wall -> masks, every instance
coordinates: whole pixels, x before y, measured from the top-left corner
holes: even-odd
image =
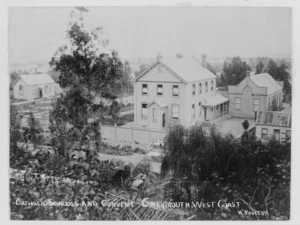
[[[267,104],[266,100],[267,96],[267,88],[263,87],[257,87],[255,83],[250,79],[247,77],[239,84],[235,86],[231,85],[228,86],[228,96],[230,101],[229,104],[229,114],[234,117],[253,118],[255,117],[254,108],[254,99],[259,99],[259,110],[262,111],[266,111],[267,109]],[[236,109],[235,106],[235,102],[236,98],[240,98],[240,109]]]
[[[14,98],[17,99],[23,99],[27,100],[28,99],[28,95],[27,86],[23,80],[21,79],[19,79],[15,84],[13,87]],[[23,95],[20,95],[19,90],[19,86],[22,85],[23,85]]]
[[[167,132],[162,130],[149,129],[145,128],[122,127],[104,125],[102,125],[101,128],[101,134],[102,138],[110,139],[114,140],[130,142],[137,142],[145,144],[148,144],[152,142],[152,140],[157,139],[163,140],[166,135]]]
[[[262,129],[264,128],[268,129],[268,135],[270,139],[273,135],[274,131],[274,129],[280,130],[280,140],[285,140],[285,135],[286,131],[291,131],[291,128],[290,127],[286,127],[270,126],[260,125],[256,125],[256,137],[259,139],[261,139]]]

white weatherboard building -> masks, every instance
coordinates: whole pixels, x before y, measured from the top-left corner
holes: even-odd
[[[28,75],[20,75],[13,85],[13,94],[15,99],[34,100],[34,99],[43,98],[48,98],[53,97],[57,94],[56,93],[57,86],[53,79],[47,74],[33,74]]]
[[[134,104],[135,124],[150,128],[159,129],[164,129],[172,123],[179,123],[186,127],[193,125],[198,122],[209,121],[219,117],[227,115],[228,111],[228,99],[216,92],[216,76],[207,69],[206,55],[202,55],[202,64],[193,59],[178,58],[174,59],[164,59],[158,55],[157,61],[150,66],[147,70],[134,80]]]
[[[270,111],[266,112],[260,111],[257,116],[256,123],[256,137],[263,140],[267,140],[273,137],[277,140],[281,142],[290,143],[291,139],[291,114],[287,112],[274,111]]]

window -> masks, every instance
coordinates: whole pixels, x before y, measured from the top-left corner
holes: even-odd
[[[48,86],[45,86],[45,93],[48,94],[48,90],[49,90]]]
[[[199,102],[199,110],[198,108],[199,112],[198,110],[198,116],[201,117],[201,110],[202,112],[201,102]]]
[[[163,94],[163,85],[157,85],[157,96],[162,96]]]
[[[193,84],[192,87],[192,94],[194,97],[195,93],[195,84]]]
[[[291,142],[291,132],[292,131],[288,130],[286,132],[286,142],[289,143]]]
[[[202,83],[199,83],[199,94],[202,94]]]
[[[240,109],[240,98],[236,98],[235,101],[235,107],[236,109]]]
[[[142,93],[143,95],[147,95],[148,93],[148,89],[147,84],[142,84]]]
[[[280,139],[280,130],[276,129],[275,128],[273,133],[274,133],[275,140],[279,141]]]
[[[157,113],[156,108],[153,108],[153,121],[156,121],[157,119]]]
[[[262,128],[262,132],[261,130],[262,134],[261,132],[261,138],[263,139],[267,139],[268,137],[268,129],[266,128]]]
[[[172,118],[174,119],[178,119],[179,117],[179,106],[177,105],[173,105],[172,108]]]
[[[211,91],[213,91],[214,87],[213,88],[214,83],[215,82],[211,81]]]
[[[192,118],[195,118],[195,104],[192,104]]]
[[[208,82],[205,82],[205,92],[208,92]]]
[[[141,111],[142,115],[141,114],[142,118],[147,118],[148,110],[147,109],[147,105],[148,104],[142,103],[142,113]]]
[[[51,93],[51,85],[49,85],[49,93]]]
[[[19,85],[19,94],[22,95],[23,95],[23,85]]]
[[[178,97],[179,95],[179,90],[178,85],[173,85],[173,87],[172,91],[173,97]]]
[[[254,99],[254,111],[259,111],[259,99]]]

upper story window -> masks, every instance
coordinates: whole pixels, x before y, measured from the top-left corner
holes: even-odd
[[[146,103],[142,103],[142,107],[141,114],[142,118],[147,118],[148,111],[147,106],[147,104]]]
[[[172,108],[172,118],[174,119],[178,119],[179,117],[179,105],[173,105]]]
[[[214,88],[213,84],[214,86],[214,82],[212,81],[211,81],[211,90],[212,92]]]
[[[148,93],[148,85],[146,84],[142,84],[142,93],[143,95],[147,95]]]
[[[254,111],[259,111],[259,99],[254,99],[254,103],[253,108]]]
[[[157,85],[157,96],[162,96],[163,94],[163,85]]]
[[[179,95],[179,89],[178,85],[173,85],[172,93],[173,97],[178,97]]]
[[[236,98],[235,101],[235,107],[236,109],[240,109],[240,98]]]
[[[192,94],[194,97],[195,93],[195,84],[193,84],[192,87]]]
[[[23,85],[19,85],[19,94],[22,95],[23,95]]]
[[[202,83],[199,83],[199,94],[202,94]]]
[[[208,92],[208,82],[205,82],[205,92]]]
[[[195,118],[195,104],[192,104],[192,118]]]

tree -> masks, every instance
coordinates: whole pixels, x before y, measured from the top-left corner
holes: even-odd
[[[255,74],[259,74],[263,73],[264,69],[264,65],[262,61],[260,59],[259,62],[256,66],[256,70]]]
[[[17,144],[21,139],[21,134],[20,132],[21,128],[20,123],[20,119],[16,106],[12,105],[10,105],[10,153],[15,155],[18,149]]]
[[[275,62],[271,59],[268,64],[267,69],[267,71],[275,80],[279,81],[283,81],[284,83],[283,88],[283,92],[284,90],[285,94],[291,94],[291,90],[290,75],[287,70],[287,67],[283,61],[281,63],[279,67],[276,62]]]
[[[242,81],[246,76],[246,71],[250,71],[251,69],[249,65],[244,61],[241,60],[240,57],[237,56],[232,58],[231,62],[224,62],[223,72],[221,75],[221,82],[222,86],[232,85],[236,85]]]
[[[133,69],[131,69],[128,61],[125,61],[124,66],[124,70],[123,75],[120,80],[121,80],[121,83],[122,87],[126,87],[127,89],[128,94],[129,92],[129,90],[132,89],[132,84],[130,74],[131,76],[132,70]]]
[[[78,138],[81,147],[84,143],[91,135],[99,148],[100,140],[99,128],[100,122],[107,113],[111,112],[111,108],[115,107],[114,103],[117,97],[117,93],[113,88],[117,80],[121,78],[123,74],[123,66],[116,50],[109,53],[103,53],[100,47],[105,48],[109,41],[100,37],[102,27],[97,27],[89,31],[84,25],[83,13],[87,11],[78,9],[80,14],[80,18],[74,21],[70,22],[69,28],[67,32],[67,36],[70,44],[60,47],[50,62],[51,67],[56,71],[60,73],[59,79],[59,83],[61,87],[66,89],[66,93],[59,101],[60,106],[57,108],[54,107],[53,111],[58,110],[58,112],[53,112],[53,120],[63,120],[70,130],[72,134],[76,134]],[[73,11],[71,19],[75,15]],[[95,137],[93,134],[97,134]]]
[[[58,83],[59,82],[59,78],[60,74],[59,72],[55,71],[52,69],[51,68],[48,72],[48,73],[55,82]]]
[[[23,129],[23,137],[26,142],[28,142],[28,141],[34,144],[34,146],[36,146],[40,144],[42,144],[44,138],[43,137],[42,132],[43,132],[38,120],[37,121],[32,112],[30,112],[29,115],[29,117],[27,121],[29,126],[21,128]]]
[[[145,70],[146,72],[146,70],[148,66],[147,64],[141,64],[140,67],[139,71],[135,71],[134,73],[136,78],[137,77],[140,76]]]
[[[216,72],[212,65],[209,63],[207,63],[207,69],[215,75],[216,75]]]

